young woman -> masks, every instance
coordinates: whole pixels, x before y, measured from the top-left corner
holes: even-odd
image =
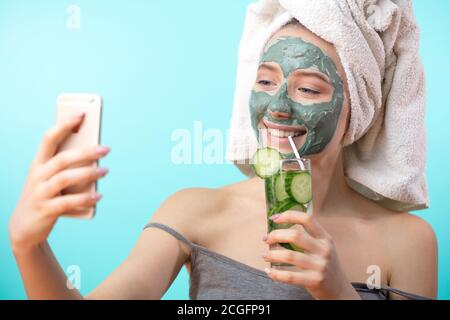
[[[93,206],[97,199],[88,194],[58,196],[59,192],[68,186],[98,180],[106,174],[104,170],[94,171],[86,167],[67,169],[78,164],[96,160],[108,154],[109,148],[68,151],[55,155],[58,146],[82,121],[82,117],[56,126],[46,134],[38,153],[32,164],[21,198],[11,218],[9,231],[12,247],[21,273],[28,297],[34,299],[161,299],[184,264],[190,273],[190,298],[195,299],[381,299],[421,298],[415,295],[435,298],[437,294],[437,246],[435,234],[430,226],[419,218],[406,212],[400,213],[389,210],[369,200],[349,187],[344,178],[342,141],[349,122],[348,86],[340,59],[333,45],[328,43],[296,22],[283,27],[271,37],[270,43],[281,45],[287,39],[312,46],[333,62],[343,84],[344,99],[329,141],[320,152],[310,155],[313,171],[314,212],[311,216],[289,211],[281,215],[276,222],[297,224],[304,227],[304,231],[277,230],[267,235],[267,226],[264,181],[256,177],[218,189],[189,189],[178,192],[165,201],[153,216],[126,261],[93,291],[84,297],[76,290],[69,290],[66,285],[66,276],[52,253],[47,238],[58,218],[72,208]],[[332,86],[328,75],[318,69],[313,71],[295,70],[286,79],[284,62],[274,60],[260,64],[253,89],[254,93],[264,93],[273,97],[285,86],[288,96],[299,104],[330,102],[337,87]],[[307,136],[302,127],[286,127],[286,123],[294,123],[298,113],[280,104],[259,109],[258,128],[294,132],[296,145],[300,149],[306,144]],[[381,288],[370,289],[365,284],[369,276],[368,270],[375,266],[380,272]],[[290,242],[304,249],[304,253],[287,250],[269,250],[269,243]],[[270,270],[270,262],[286,262],[298,267],[297,271]],[[268,138],[281,149],[286,147],[284,140],[274,135]]]

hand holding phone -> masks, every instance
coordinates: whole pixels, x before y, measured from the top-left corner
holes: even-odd
[[[38,151],[30,166],[22,192],[9,222],[9,234],[12,247],[15,253],[26,252],[45,243],[52,229],[59,217],[72,213],[71,217],[92,218],[95,212],[93,209],[101,198],[100,194],[91,191],[96,187],[94,183],[106,175],[107,171],[97,167],[97,162],[108,154],[110,149],[93,142],[98,141],[95,133],[100,131],[95,127],[83,126],[89,118],[89,110],[84,117],[75,117],[63,116],[66,112],[65,106],[61,105],[59,116],[61,120],[46,132],[43,138]],[[87,128],[93,128],[94,137],[83,139],[74,140],[74,132],[78,126],[78,134]],[[79,112],[71,109],[70,114]],[[72,190],[76,193],[68,193]],[[84,133],[88,138],[89,134]]]

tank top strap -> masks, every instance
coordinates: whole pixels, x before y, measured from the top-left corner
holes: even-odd
[[[434,300],[433,298],[422,296],[407,292],[394,288],[384,285],[383,285],[380,290],[385,292],[386,294],[386,296],[389,292],[394,293],[403,297],[407,298],[411,300]]]
[[[144,228],[144,230],[148,228],[153,227],[164,230],[173,236],[177,239],[183,242],[189,246],[191,248],[193,248],[193,243],[185,237],[170,227],[166,225],[159,223],[148,223]]]

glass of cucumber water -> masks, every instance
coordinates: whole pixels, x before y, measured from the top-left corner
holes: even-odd
[[[256,174],[260,177],[264,179],[267,211],[268,233],[272,232],[273,230],[291,228],[302,229],[301,225],[285,224],[278,224],[269,219],[272,215],[283,213],[287,211],[298,211],[309,215],[312,211],[312,187],[311,164],[310,159],[283,159],[281,154],[277,150],[270,148],[258,149],[253,160],[253,166]],[[271,245],[270,250],[285,249],[303,252],[301,248],[292,243],[278,243],[280,244]],[[287,267],[292,265],[279,263],[271,263],[271,267]]]

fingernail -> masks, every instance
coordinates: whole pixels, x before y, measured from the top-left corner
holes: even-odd
[[[81,124],[80,124],[75,127],[74,128],[72,131],[74,134],[77,134],[79,131],[81,127]]]
[[[262,253],[262,257],[265,259],[267,257],[267,253]]]
[[[96,149],[96,153],[100,154],[101,155],[105,155],[109,153],[111,149],[109,147],[101,146]]]
[[[98,175],[102,177],[106,175],[109,171],[109,169],[107,168],[99,168],[95,171],[97,171]]]
[[[271,216],[270,219],[273,220],[273,221],[278,219],[281,215],[282,214],[278,214]]]
[[[270,274],[271,270],[269,268],[265,268],[264,271],[268,274]]]
[[[96,201],[100,200],[102,197],[102,195],[97,193],[96,193],[92,195],[91,198]]]
[[[268,238],[267,234],[266,236],[265,234],[262,239],[264,240],[262,241],[266,241]]]

